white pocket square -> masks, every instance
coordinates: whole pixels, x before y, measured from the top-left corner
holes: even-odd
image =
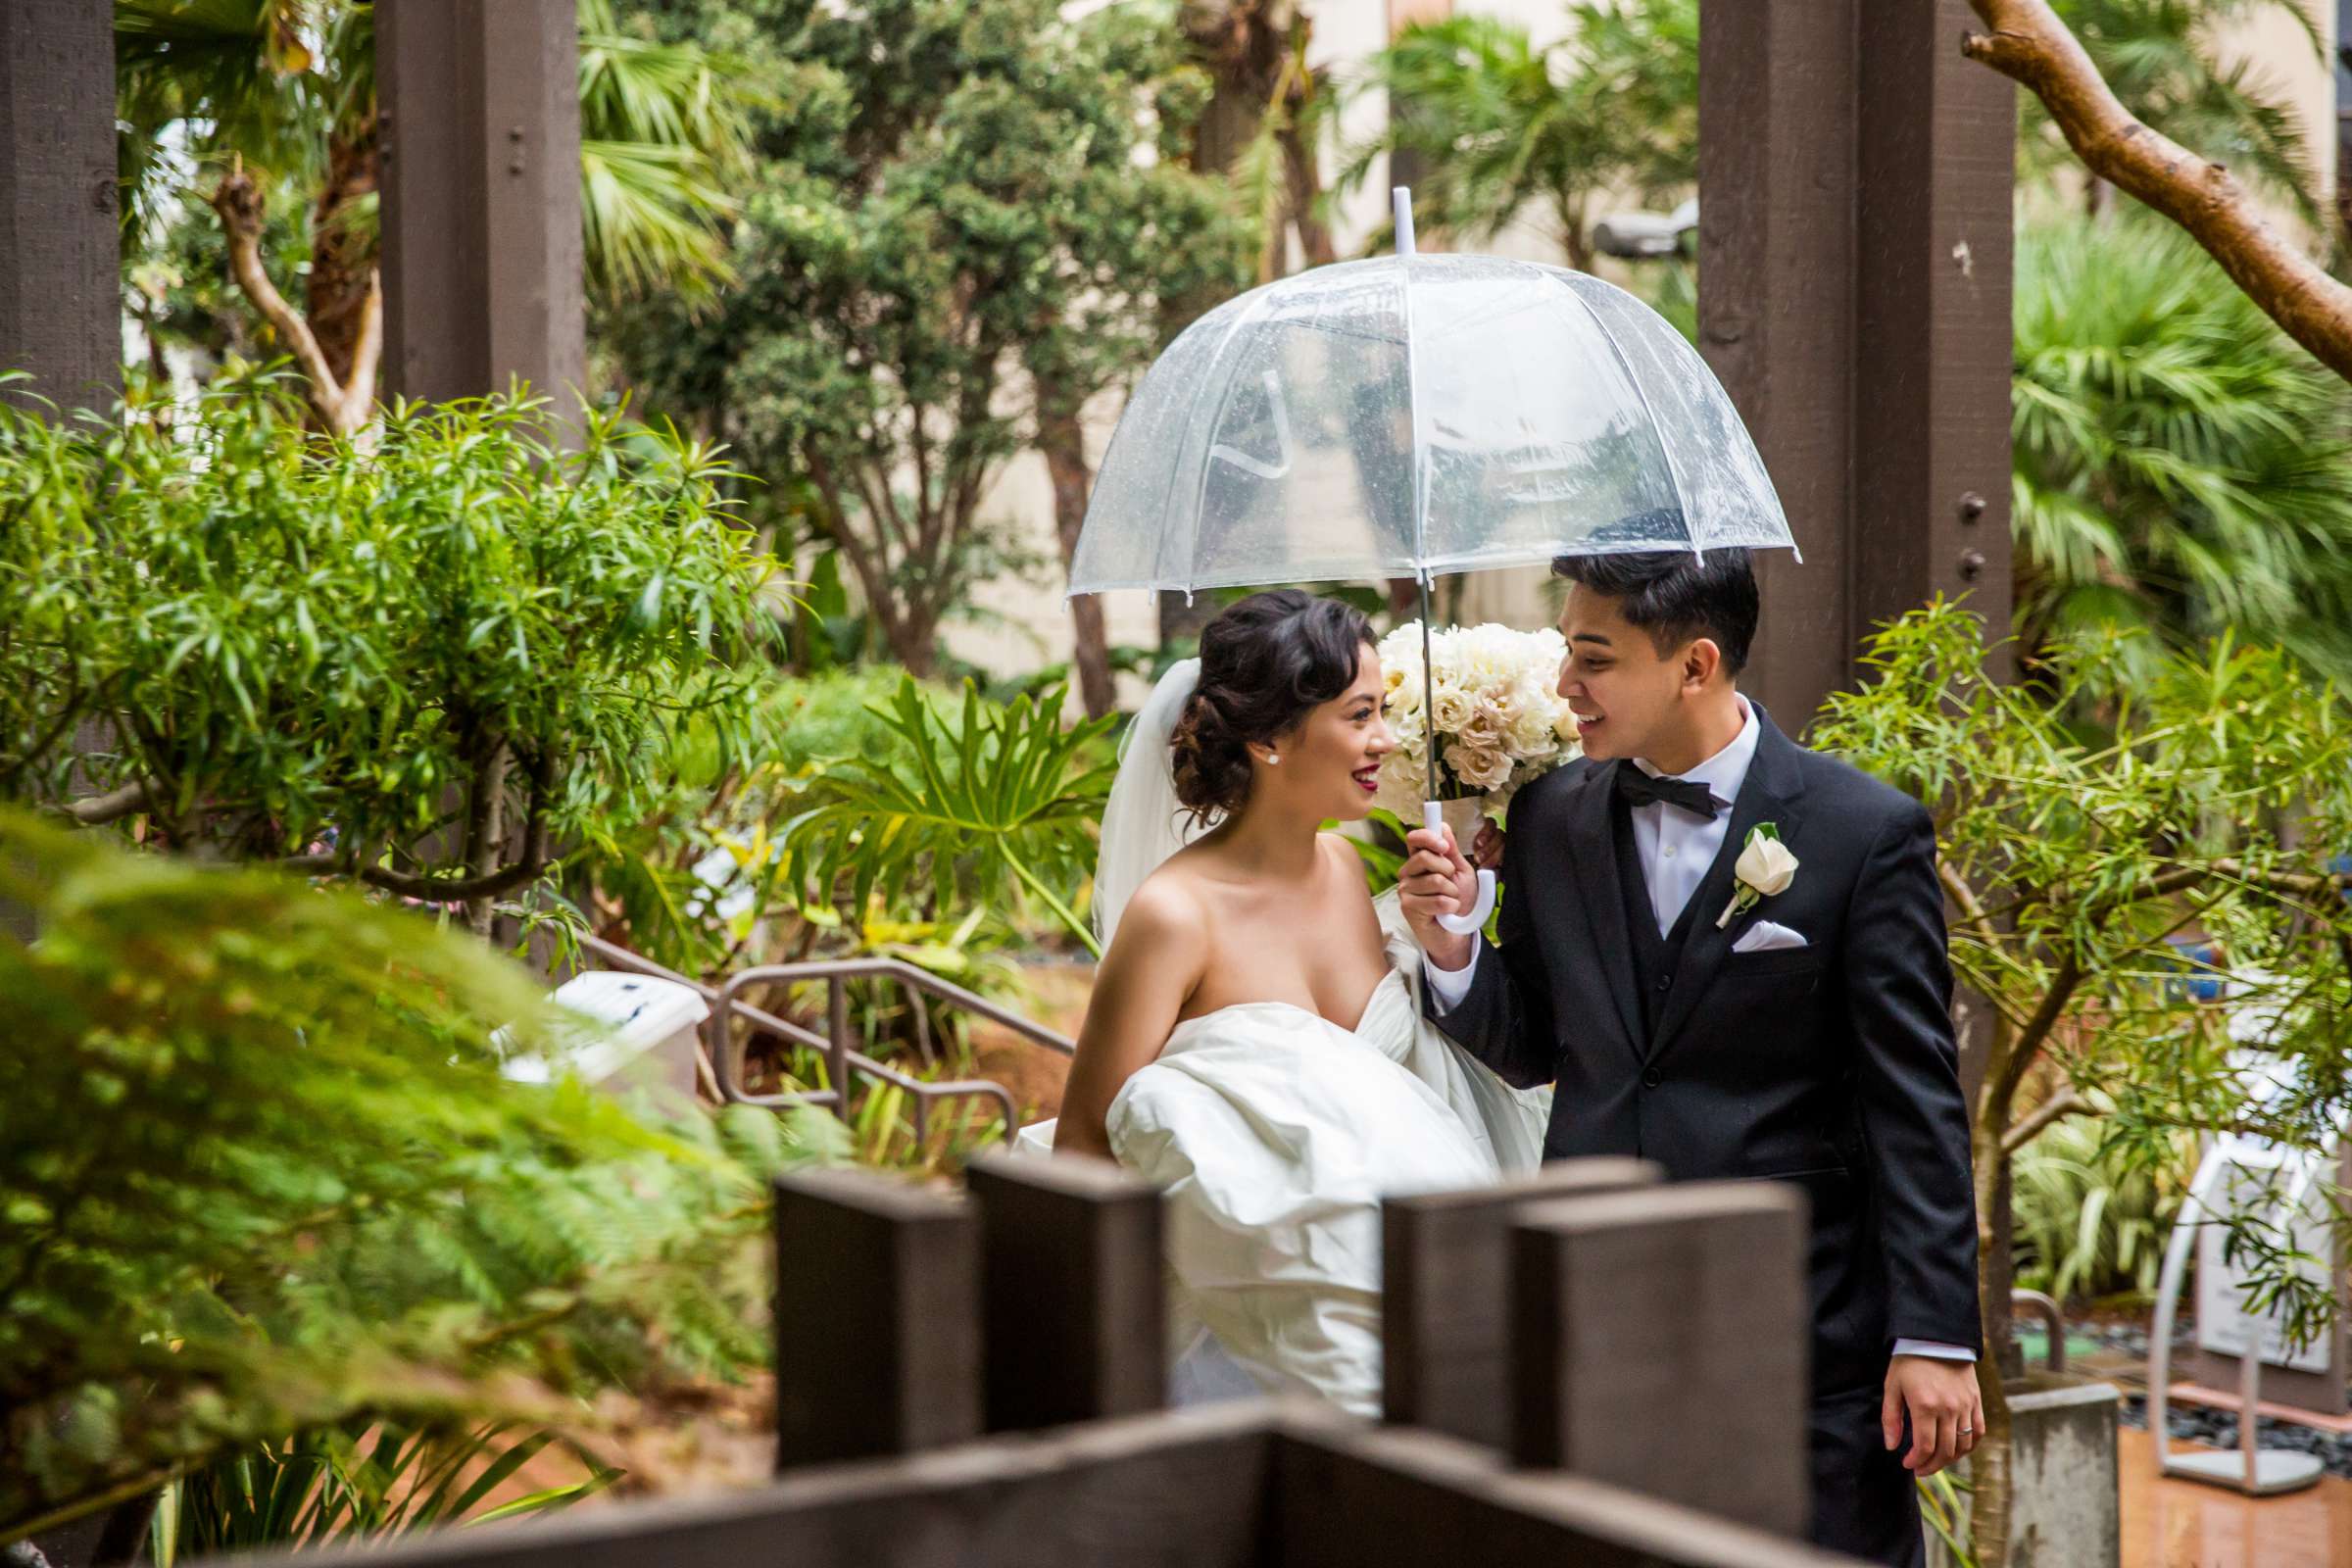
[[[1792,929],[1768,920],[1756,920],[1736,942],[1732,950],[1734,955],[1803,948],[1809,945],[1805,937]]]

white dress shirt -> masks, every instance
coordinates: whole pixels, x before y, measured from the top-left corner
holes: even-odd
[[[1678,777],[1705,784],[1722,809],[1709,818],[1662,802],[1628,808],[1630,821],[1659,934],[1668,934],[1721,852],[1730,826],[1730,812],[1752,763],[1760,730],[1754,709],[1741,697],[1742,728],[1730,744]],[[1440,1012],[1449,1011],[1467,995],[1484,942],[1475,937],[1470,962],[1450,972],[1424,962],[1429,994]],[[1974,1361],[1976,1353],[1964,1348],[1923,1341],[1896,1340],[1891,1353]],[[1663,776],[1647,760],[1635,759],[1635,765],[1653,777]]]

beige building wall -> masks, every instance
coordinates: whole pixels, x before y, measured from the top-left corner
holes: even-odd
[[[2230,58],[2247,63],[2256,78],[2278,89],[2294,107],[2304,134],[2325,210],[2336,187],[2337,141],[2335,88],[2333,59],[2338,40],[2334,0],[2283,0],[2303,10],[2319,33],[2323,47],[2315,52],[2308,32],[2281,7],[2265,7],[2232,29],[2225,46]],[[2307,242],[2320,237],[2305,233]],[[2292,224],[2292,216],[2280,215]]]

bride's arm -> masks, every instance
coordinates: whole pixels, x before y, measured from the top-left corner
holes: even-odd
[[[1157,1055],[1205,969],[1207,939],[1200,909],[1171,879],[1160,876],[1139,889],[1123,910],[1111,948],[1101,964],[1066,1084],[1054,1151],[1111,1157],[1105,1123],[1109,1107],[1130,1076]]]

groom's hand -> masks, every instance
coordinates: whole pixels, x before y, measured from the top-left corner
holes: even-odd
[[[1976,1362],[1911,1355],[1897,1355],[1891,1359],[1883,1396],[1882,1423],[1885,1446],[1890,1451],[1902,1446],[1904,1419],[1907,1412],[1913,1440],[1902,1463],[1918,1477],[1932,1476],[1972,1451],[1983,1429],[1984,1415]]]
[[[1476,902],[1478,886],[1475,867],[1461,853],[1449,828],[1418,828],[1405,836],[1409,854],[1399,872],[1399,902],[1427,959],[1440,969],[1458,970],[1471,961],[1475,937],[1451,933],[1439,924],[1440,917],[1471,908]]]

